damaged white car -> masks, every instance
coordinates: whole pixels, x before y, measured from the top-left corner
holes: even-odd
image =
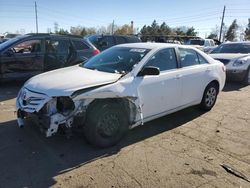
[[[225,68],[223,64],[218,61],[213,59],[197,49],[191,47],[172,44],[144,43],[118,45],[106,50],[90,59],[86,63],[41,74],[32,78],[25,83],[18,95],[16,103],[17,111],[17,120],[20,127],[24,126],[24,120],[29,117],[35,117],[39,125],[48,137],[54,134],[60,129],[69,131],[75,128],[82,128],[87,139],[91,143],[100,147],[105,147],[110,146],[118,142],[128,130],[149,121],[190,106],[199,104],[202,109],[209,110],[213,107],[216,101],[217,95],[224,86],[225,80]]]

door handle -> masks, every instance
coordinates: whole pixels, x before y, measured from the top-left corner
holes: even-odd
[[[210,72],[211,70],[211,68],[207,68],[206,71],[206,72]]]
[[[183,75],[176,75],[176,79],[180,79],[182,76]]]

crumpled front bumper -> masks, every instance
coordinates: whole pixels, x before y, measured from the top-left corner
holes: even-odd
[[[62,114],[57,112],[56,105],[56,99],[41,93],[37,93],[29,90],[25,88],[22,88],[19,93],[16,100],[17,118],[17,122],[19,127],[23,127],[25,118],[32,117],[36,116],[39,124],[41,128],[45,131],[46,137],[52,136],[54,134],[58,131],[59,125],[64,124],[67,126],[71,126],[73,122],[73,115],[69,114],[65,115]],[[43,108],[49,108],[50,114],[44,113],[43,114],[43,110],[49,110]]]

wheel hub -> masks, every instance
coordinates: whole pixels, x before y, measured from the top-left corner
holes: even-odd
[[[104,137],[111,137],[117,133],[119,126],[119,119],[117,115],[118,114],[112,113],[107,113],[109,114],[105,114],[101,120],[99,122],[97,126],[98,130],[98,133]]]
[[[206,98],[205,101],[207,106],[210,107],[214,104],[216,97],[216,89],[212,87],[209,89],[208,90],[206,94]]]

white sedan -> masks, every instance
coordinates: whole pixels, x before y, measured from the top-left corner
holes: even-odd
[[[68,132],[75,128],[83,128],[87,140],[94,145],[101,147],[105,147],[110,146],[118,142],[128,130],[149,121],[185,108],[194,105],[200,105],[201,109],[206,110],[210,110],[215,104],[218,93],[223,89],[225,82],[225,68],[223,64],[200,51],[192,47],[173,44],[142,43],[119,45],[106,50],[90,59],[86,63],[41,74],[32,78],[25,83],[18,95],[16,103],[17,111],[17,120],[20,127],[24,126],[26,118],[35,117],[40,127],[45,133],[47,137],[53,135],[60,129]]]

